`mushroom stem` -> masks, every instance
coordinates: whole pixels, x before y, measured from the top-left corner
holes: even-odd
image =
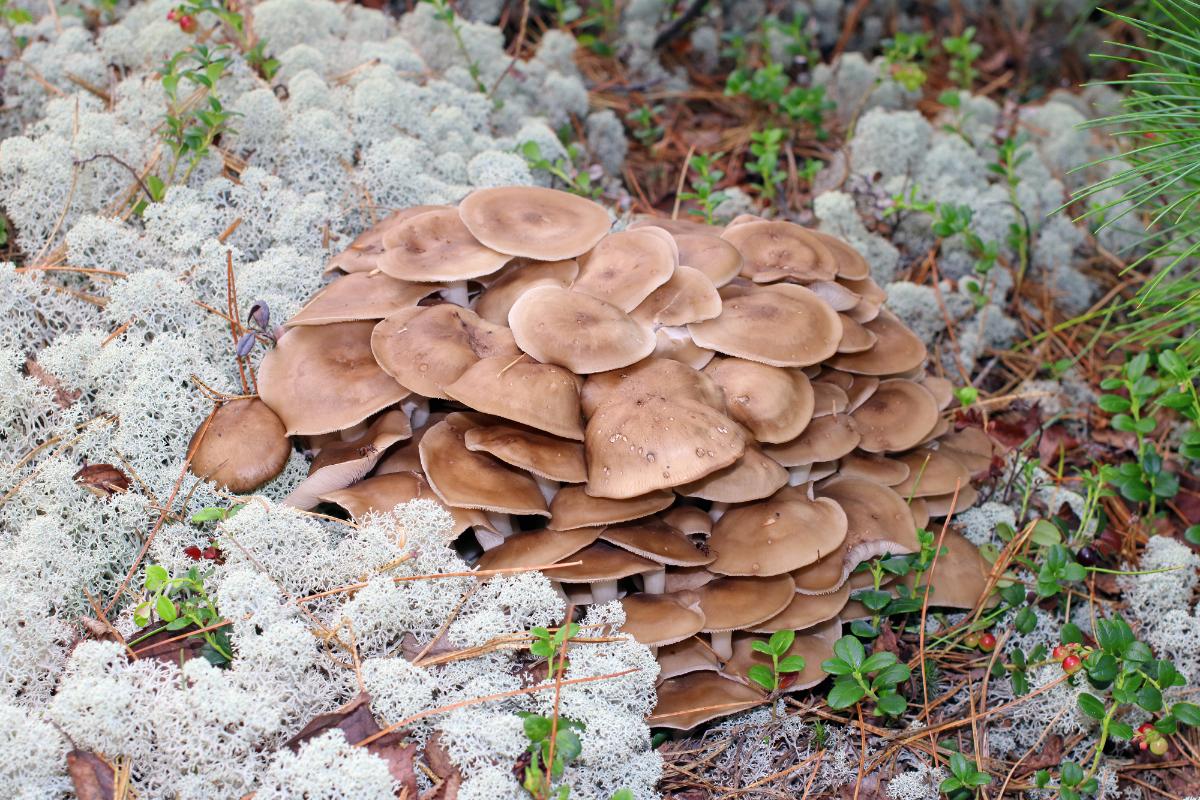
[[[339,438],[343,441],[353,441],[361,437],[367,431],[368,427],[367,423],[364,421],[345,429],[339,431]]]
[[[643,591],[648,594],[662,594],[666,591],[665,582],[666,576],[665,569],[660,569],[652,572],[642,573],[643,585]]]
[[[807,482],[811,473],[812,464],[795,467],[788,469],[789,475],[788,486],[797,486]]]
[[[710,517],[714,523],[720,520],[723,515],[728,510],[729,504],[722,502],[714,502],[711,506],[709,512]]]
[[[601,604],[613,601],[618,599],[618,584],[617,580],[607,580],[603,581],[598,581],[590,584],[592,600],[593,604]]]
[[[550,503],[557,492],[560,484],[556,481],[551,480],[534,474],[533,476],[546,502]]]
[[[465,308],[469,307],[469,297],[467,283],[465,280],[451,282],[440,292],[441,296],[449,303]]]
[[[495,548],[504,543],[505,537],[487,528],[477,526],[474,530],[476,539],[485,552]]]
[[[488,521],[490,531],[501,536],[507,536],[513,534],[513,529],[510,515],[488,511],[486,514]]]
[[[424,426],[428,420],[430,411],[428,398],[412,395],[407,399],[401,402],[401,409],[409,418],[411,428],[416,429]]]
[[[726,661],[732,658],[733,653],[732,648],[732,631],[723,631],[719,632],[710,632],[711,647],[722,661]]]

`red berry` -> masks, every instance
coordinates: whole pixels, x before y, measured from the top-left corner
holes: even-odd
[[[1165,737],[1159,737],[1149,742],[1149,749],[1151,753],[1157,756],[1161,756],[1165,754],[1168,749],[1168,743]]]
[[[202,556],[201,549],[195,545],[184,548],[184,554],[193,560],[201,560]]]
[[[178,17],[178,13],[176,9],[171,9],[167,15],[167,21],[176,21],[177,17]]]
[[[1148,745],[1146,741],[1141,741],[1139,744],[1139,749],[1143,750],[1147,750],[1148,749]]]
[[[203,550],[203,558],[210,560],[215,560],[220,556],[220,551],[215,547],[210,546]]]
[[[190,33],[194,31],[196,27],[196,21],[191,15],[181,15],[178,20],[181,30],[186,33]]]
[[[985,652],[990,652],[996,647],[996,637],[990,633],[983,633],[979,639],[979,648]]]
[[[1076,655],[1070,655],[1062,660],[1062,669],[1069,674],[1073,674],[1079,670],[1081,666],[1081,661]]]
[[[1058,645],[1053,649],[1052,654],[1053,659],[1061,661],[1067,657],[1070,653],[1070,649],[1065,645]]]
[[[1138,734],[1145,734],[1149,731],[1153,730],[1154,726],[1149,722],[1145,722],[1140,725],[1137,729]]]

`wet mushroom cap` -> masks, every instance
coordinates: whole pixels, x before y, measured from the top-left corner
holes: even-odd
[[[708,721],[754,707],[765,702],[765,696],[756,690],[710,671],[697,671],[671,678],[663,682],[658,688],[658,703],[647,721],[653,727],[688,730]]]
[[[840,545],[847,534],[847,516],[837,502],[823,497],[813,501],[798,498],[785,500],[775,499],[730,509],[715,524],[708,543],[718,556],[709,566],[710,571],[725,575],[766,576],[785,574],[814,562]]]
[[[741,274],[756,281],[773,281],[788,277],[800,280],[829,280],[837,275],[837,261],[826,243],[803,227],[791,222],[762,220],[730,225],[722,234],[722,238],[737,247],[745,260]]]
[[[602,531],[602,527],[588,527],[566,531],[538,530],[517,533],[507,537],[501,545],[485,552],[480,558],[479,568],[485,570],[529,568],[572,560],[570,556],[594,543]]]
[[[463,222],[475,238],[488,247],[506,254],[548,261],[574,258],[592,249],[609,231],[611,224],[608,213],[603,207],[587,199],[563,192],[537,187],[510,186],[475,190],[460,203],[458,211]]]
[[[500,269],[512,257],[481,244],[464,225],[455,209],[432,210],[409,218],[383,236],[384,251],[377,261],[378,268],[392,277],[410,281],[425,282],[457,281],[489,275]]]
[[[739,503],[768,498],[788,482],[788,472],[773,459],[765,455],[758,446],[748,444],[742,457],[729,466],[713,472],[698,480],[675,487],[676,492],[682,496],[703,499],[719,503]]]
[[[626,312],[631,312],[656,289],[671,280],[676,264],[676,255],[671,244],[650,232],[649,228],[608,234],[590,251],[580,258],[580,269],[571,289],[604,301]]]
[[[582,483],[587,480],[583,444],[527,429],[502,424],[473,428],[467,431],[464,440],[468,449],[478,452],[485,452],[509,464],[544,478],[565,483]]]
[[[514,303],[509,313],[509,325],[520,349],[541,362],[561,365],[578,374],[587,374],[620,368],[635,363],[651,354],[655,346],[655,338],[652,332],[615,306],[586,294],[551,286],[540,286],[527,291]]]
[[[687,325],[696,345],[725,354],[780,367],[801,367],[819,363],[834,355],[842,335],[841,322],[836,312],[812,292],[799,286],[793,286],[787,293],[766,287],[734,296],[724,295],[721,314],[713,319]]]
[[[681,532],[660,520],[653,518],[607,527],[601,535],[601,539],[643,557],[664,565],[687,567],[707,565],[715,556],[702,552]]]
[[[209,480],[235,494],[250,492],[282,473],[292,453],[292,446],[281,419],[259,398],[242,398],[223,403],[197,430],[189,443],[190,461],[189,468],[196,476]]]
[[[891,453],[906,450],[920,443],[940,419],[934,396],[920,384],[900,379],[882,380],[876,390],[851,416],[862,438],[858,446],[862,450],[873,453]]]
[[[398,280],[380,272],[363,272],[344,276],[332,282],[305,304],[298,313],[285,323],[287,327],[325,324],[361,320],[381,320],[402,309],[416,306],[419,301],[443,288],[439,283],[415,283]]]
[[[695,605],[695,595],[686,594],[641,594],[627,596],[620,601],[627,620],[621,627],[621,631],[632,636],[638,641],[648,646],[661,646],[677,643],[698,633],[704,625],[704,616]]]
[[[536,482],[526,473],[516,470],[488,455],[468,450],[464,440],[466,432],[477,425],[467,415],[454,413],[425,432],[419,446],[422,468],[435,492],[448,506],[476,508],[504,513],[548,516],[545,501]]]
[[[610,499],[593,497],[587,494],[582,486],[564,486],[556,493],[550,504],[551,519],[547,527],[556,530],[569,530],[590,526],[604,526],[639,519],[663,510],[672,504],[674,497],[670,491],[659,491],[627,499]]]
[[[481,359],[463,372],[456,381],[445,387],[448,396],[478,411],[518,423],[564,438],[579,441],[585,437],[579,411],[579,380],[567,370],[554,365],[538,363],[527,356],[512,357],[504,355]]]
[[[361,321],[298,327],[287,331],[264,357],[258,369],[257,380],[261,398],[284,422],[288,435],[317,435],[350,428],[376,412],[402,401],[410,392],[379,367],[371,350],[371,334],[376,322]]]
[[[704,370],[723,390],[726,405],[730,417],[750,429],[760,443],[778,443],[787,442],[799,436],[811,420],[814,407],[814,392],[809,380],[799,369],[786,369],[737,358],[713,359]]]

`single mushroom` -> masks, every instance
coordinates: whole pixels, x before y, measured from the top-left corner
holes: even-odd
[[[814,418],[830,415],[838,415],[846,412],[849,406],[849,397],[845,390],[834,384],[818,380],[813,382],[814,404],[813,414]]]
[[[721,666],[720,661],[711,647],[698,636],[692,636],[674,644],[661,646],[657,650],[659,673],[656,680],[660,684],[668,679],[693,672],[706,671],[719,671]]]
[[[570,556],[593,544],[603,530],[600,526],[563,531],[540,530],[515,533],[505,539],[504,543],[483,553],[478,564],[481,570],[525,569],[572,560]],[[554,580],[554,570],[547,573]]]
[[[698,549],[686,535],[659,519],[651,518],[624,524],[608,526],[601,535],[601,539],[666,567],[694,567],[708,565],[715,557]],[[659,594],[664,591],[665,573],[661,570],[643,575],[643,588],[646,593]]]
[[[490,278],[487,287],[476,300],[474,309],[479,316],[494,324],[506,326],[511,307],[524,292],[538,286],[554,286],[565,289],[569,288],[579,273],[579,263],[574,260],[541,261],[519,258],[512,261]]]
[[[879,455],[871,454],[852,453],[841,460],[839,472],[843,476],[863,479],[891,487],[898,486],[908,478],[911,469],[905,462]]]
[[[692,592],[668,594],[646,594],[630,595],[620,600],[626,619],[620,630],[648,647],[655,648],[680,642],[693,636],[703,628],[705,620],[699,609],[697,596]]]
[[[447,395],[473,409],[561,437],[578,441],[585,437],[580,415],[580,380],[569,371],[555,365],[539,363],[524,355],[511,358],[506,355],[482,359],[470,367],[453,383],[446,387]]]
[[[349,428],[377,412],[403,400],[410,393],[378,365],[371,351],[371,333],[376,324],[373,320],[298,327],[288,330],[265,355],[258,369],[257,380],[261,399],[283,420],[289,436],[322,434]]]
[[[654,710],[647,720],[650,726],[682,730],[688,730],[706,722],[760,705],[766,701],[766,697],[759,691],[710,671],[694,671],[667,680],[658,686],[658,700]]]
[[[717,574],[739,576],[774,576],[791,572],[816,561],[840,545],[847,534],[847,516],[837,502],[826,498],[814,500],[796,498],[787,500],[773,499],[730,509],[715,523],[708,544],[718,555],[708,568]]]
[[[325,270],[326,273],[337,271],[354,274],[378,269],[377,261],[384,251],[383,236],[408,219],[431,210],[446,208],[446,206],[426,205],[419,205],[395,211],[357,236],[346,249],[331,259]]]
[[[718,288],[727,284],[735,278],[741,271],[744,261],[742,254],[733,244],[711,233],[675,233],[674,237],[679,249],[679,263],[699,271],[705,275],[713,286]]]
[[[785,573],[771,577],[722,577],[707,583],[697,589],[700,608],[705,617],[704,632],[709,633],[714,651],[724,660],[732,656],[731,637],[733,631],[746,629],[772,618],[788,607],[794,596],[794,583],[789,575]]]
[[[844,281],[858,281],[870,278],[870,266],[864,257],[853,247],[841,239],[837,237],[815,229],[808,229],[808,233],[826,246],[831,252],[836,262],[837,277]]]
[[[586,483],[586,467],[583,444],[512,425],[488,425],[467,430],[464,440],[468,450],[487,453],[509,464],[532,473],[549,503],[560,483]]]
[[[669,280],[652,291],[630,314],[635,321],[655,329],[662,326],[674,327],[715,318],[721,313],[722,301],[715,287],[704,274],[690,267],[678,266]]]
[[[846,542],[844,540],[841,545],[811,564],[791,572],[798,593],[805,595],[823,595],[835,592],[845,584],[847,577],[844,564],[847,550]]]
[[[626,550],[601,541],[597,541],[583,549],[566,557],[560,561],[580,561],[579,565],[565,566],[548,571],[548,577],[555,582],[589,584],[592,603],[599,604],[618,599],[618,580],[640,574],[651,574],[662,571],[660,565]]]
[[[589,375],[584,382],[580,395],[581,406],[584,416],[590,418],[600,406],[614,399],[628,399],[650,394],[698,401],[719,412],[725,412],[724,393],[709,375],[674,360],[651,357],[619,369]]]
[[[971,542],[952,530],[946,530],[941,539],[946,552],[938,556],[930,571],[923,574],[921,583],[929,587],[928,606],[964,609],[973,609],[979,604],[989,586],[992,567]],[[903,579],[910,589],[915,589],[915,574],[910,574]],[[999,598],[993,595],[983,601],[985,607],[995,605],[999,602]],[[923,597],[923,591],[917,595]]]
[[[480,360],[495,356],[511,360],[521,355],[511,333],[506,327],[487,322],[472,311],[452,304],[406,309],[390,316],[375,327],[371,337],[372,351],[380,366],[403,386],[424,397],[446,399],[445,387],[459,379],[467,369]]]
[[[877,316],[862,326],[876,337],[876,343],[867,351],[835,354],[829,359],[828,366],[851,373],[870,375],[894,375],[923,365],[927,355],[926,345],[896,317],[885,309],[881,309]]]
[[[954,432],[947,433],[938,441],[938,449],[963,464],[972,476],[985,473],[992,467],[995,454],[995,444],[989,435],[980,428],[968,426]]]
[[[774,617],[747,629],[748,632],[769,634],[782,630],[798,631],[818,624],[836,618],[850,598],[850,587],[844,585],[834,592],[818,595],[796,593],[787,608]]]
[[[292,453],[292,447],[283,423],[267,404],[257,398],[242,398],[223,403],[197,430],[189,443],[188,451],[191,455],[189,466],[192,473],[235,494],[248,493],[279,475],[285,467]]]
[[[608,212],[598,204],[570,193],[537,187],[511,186],[475,190],[464,198],[458,209],[461,219],[474,237],[488,247],[506,254],[547,261],[575,258],[592,249],[608,232],[611,226]]]
[[[381,320],[402,309],[416,306],[419,301],[443,288],[439,283],[415,283],[398,280],[380,272],[373,271],[350,274],[333,281],[304,305],[298,313],[285,323],[285,327],[316,325],[362,320]]]
[[[905,497],[924,497],[949,494],[969,484],[970,474],[966,467],[957,459],[940,451],[927,448],[918,448],[895,458],[908,466],[909,474],[906,479],[894,487],[896,492]]]
[[[693,340],[699,346],[729,355],[780,367],[801,367],[822,362],[834,355],[842,335],[842,325],[837,313],[815,294],[801,286],[787,286],[785,291],[776,286],[764,287],[736,294],[727,286],[722,291],[723,304],[721,314],[713,319],[687,325]]]
[[[796,467],[839,459],[853,451],[861,438],[852,419],[845,414],[832,414],[814,418],[799,436],[789,442],[764,446],[764,453],[784,467]]]
[[[466,280],[492,274],[505,265],[512,257],[481,244],[466,227],[455,209],[439,209],[411,217],[383,236],[384,253],[378,259],[378,268],[392,277],[415,282],[444,282],[451,285],[452,290],[447,299],[461,306],[467,305]]]
[[[344,509],[356,520],[370,513],[392,512],[396,505],[418,499],[430,500],[443,508],[453,518],[453,526],[445,533],[448,538],[455,538],[469,528],[487,524],[487,517],[482,510],[457,508],[445,505],[419,472],[403,471],[368,477],[348,487],[322,494],[320,500],[338,505]]]
[[[809,380],[799,369],[786,369],[737,358],[713,359],[704,370],[723,390],[726,407],[731,418],[750,429],[757,441],[768,444],[788,442],[800,435],[811,420],[814,407],[814,390]]]
[[[648,356],[655,349],[655,338],[652,332],[620,309],[604,301],[583,293],[550,286],[540,286],[527,291],[513,305],[509,314],[509,323],[519,348],[540,362],[558,364],[578,374],[589,374],[627,366]]]
[[[965,484],[958,491],[940,495],[929,496],[921,498],[925,505],[925,512],[929,517],[943,518],[970,508],[977,502],[980,496],[979,492],[969,484]]]
[[[372,470],[390,446],[413,435],[408,419],[401,411],[393,410],[383,414],[371,424],[361,436],[352,440],[331,443],[325,446],[311,463],[308,476],[283,499],[282,504],[302,509],[311,509],[321,501],[321,496],[348,487],[359,481]]]
[[[642,518],[668,508],[674,500],[674,495],[668,491],[652,492],[642,496],[619,500],[594,497],[586,494],[582,486],[567,486],[561,488],[555,495],[549,506],[551,517],[548,527],[554,530],[571,530],[582,527],[610,525]]]
[[[924,375],[920,380],[923,386],[934,396],[940,410],[944,410],[952,404],[955,398],[954,393],[954,385],[947,379],[942,377],[931,375]]]
[[[744,263],[740,274],[757,282],[771,282],[784,279],[807,281],[830,280],[836,276],[838,264],[834,255],[823,239],[812,235],[810,231],[792,222],[756,220],[728,226],[721,237],[734,245],[743,255]]]
[[[892,453],[906,450],[920,443],[934,427],[940,418],[936,403],[931,393],[918,383],[900,379],[880,381],[876,391],[851,415],[862,438],[858,446],[862,450],[872,453]]]
[[[877,336],[869,330],[862,324],[845,314],[839,313],[839,318],[842,324],[842,337],[839,341],[836,352],[845,354],[865,352],[874,347],[877,341]]]
[[[881,555],[914,553],[921,549],[916,536],[916,525],[904,498],[887,487],[865,480],[839,476],[822,485],[818,491],[820,497],[833,500],[844,510],[847,521],[847,531],[845,537],[845,575],[849,576],[851,570],[860,563]]]
[[[579,259],[580,266],[578,276],[572,286],[572,290],[603,300],[627,313],[631,312],[658,288],[670,280],[676,268],[676,253],[668,233],[666,240],[650,232],[652,227],[608,234],[590,251]]]
[[[684,505],[676,505],[662,515],[663,521],[687,535],[692,536],[701,536],[706,538],[710,535],[712,526],[711,517],[704,511],[696,506]]]

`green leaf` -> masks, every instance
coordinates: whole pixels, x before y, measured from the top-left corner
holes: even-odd
[[[770,656],[770,655],[774,655],[771,648],[768,643],[760,640],[753,640],[751,646],[753,651]]]
[[[1114,719],[1109,725],[1109,730],[1110,736],[1118,740],[1127,741],[1133,737],[1133,728],[1129,725]]]
[[[1019,633],[1027,634],[1033,631],[1037,624],[1037,619],[1035,614],[1030,607],[1024,607],[1018,613],[1013,624]]]
[[[1174,377],[1181,379],[1186,377],[1188,370],[1186,363],[1183,358],[1179,356],[1175,350],[1169,349],[1160,352],[1157,357],[1159,368],[1169,372]]]
[[[859,670],[865,661],[865,651],[863,645],[855,636],[842,636],[833,646],[834,653],[854,670]]]
[[[1113,414],[1127,412],[1130,408],[1130,403],[1129,399],[1118,395],[1102,395],[1097,402],[1098,406],[1107,413]]]
[[[852,706],[861,700],[865,693],[862,687],[852,680],[838,680],[830,691],[826,701],[832,709],[844,709]]]
[[[821,664],[821,669],[828,674],[838,676],[847,675],[853,672],[853,668],[840,658],[824,660]]]
[[[1125,373],[1128,378],[1135,381],[1144,375],[1150,363],[1150,354],[1147,352],[1142,352],[1129,361],[1125,367]]]
[[[1074,643],[1081,644],[1083,641],[1083,635],[1081,629],[1075,623],[1065,623],[1060,630],[1060,637],[1062,642],[1069,644]]]
[[[548,718],[538,715],[531,715],[525,717],[523,724],[524,732],[527,738],[532,742],[539,742],[548,738],[552,727],[551,722]]]
[[[192,523],[199,524],[212,521],[224,520],[226,513],[224,509],[219,507],[206,507],[193,514],[190,519]]]
[[[145,579],[145,588],[150,591],[155,591],[169,580],[169,574],[165,568],[160,565],[150,565],[146,568]]]
[[[1045,519],[1036,521],[1030,536],[1031,541],[1041,546],[1048,546],[1061,543],[1062,539],[1061,533],[1057,527]]]
[[[1069,786],[1076,786],[1083,780],[1084,774],[1082,768],[1074,762],[1069,761],[1063,763],[1061,769],[1060,777],[1063,784]]]
[[[1089,693],[1083,693],[1079,695],[1077,702],[1080,708],[1084,713],[1093,718],[1099,720],[1103,719],[1106,713],[1106,708],[1104,704],[1100,699]]]
[[[776,670],[780,673],[789,673],[800,672],[804,670],[806,665],[806,661],[802,656],[796,655],[791,655],[780,660]]]
[[[747,678],[767,692],[773,691],[775,687],[775,677],[770,668],[764,665],[756,664],[749,667],[747,671]]]
[[[906,664],[894,663],[876,674],[872,683],[874,689],[883,686],[894,686],[908,680],[911,675],[911,670]]]
[[[864,674],[872,673],[890,666],[896,663],[897,659],[893,653],[885,651],[881,651],[873,654],[866,659],[859,670]]]
[[[1187,725],[1195,727],[1200,727],[1200,706],[1189,702],[1177,702],[1171,708],[1171,713],[1181,722]]]
[[[897,716],[903,713],[907,707],[907,702],[904,697],[894,692],[888,692],[879,695],[876,704],[876,709],[882,713],[889,716]]]
[[[580,740],[577,734],[569,728],[560,727],[555,738],[556,744],[556,758],[560,756],[564,763],[572,761],[580,755],[582,749]]]
[[[786,653],[793,643],[796,635],[794,631],[790,630],[780,630],[771,635],[769,642],[769,646],[774,653],[781,656]]]

